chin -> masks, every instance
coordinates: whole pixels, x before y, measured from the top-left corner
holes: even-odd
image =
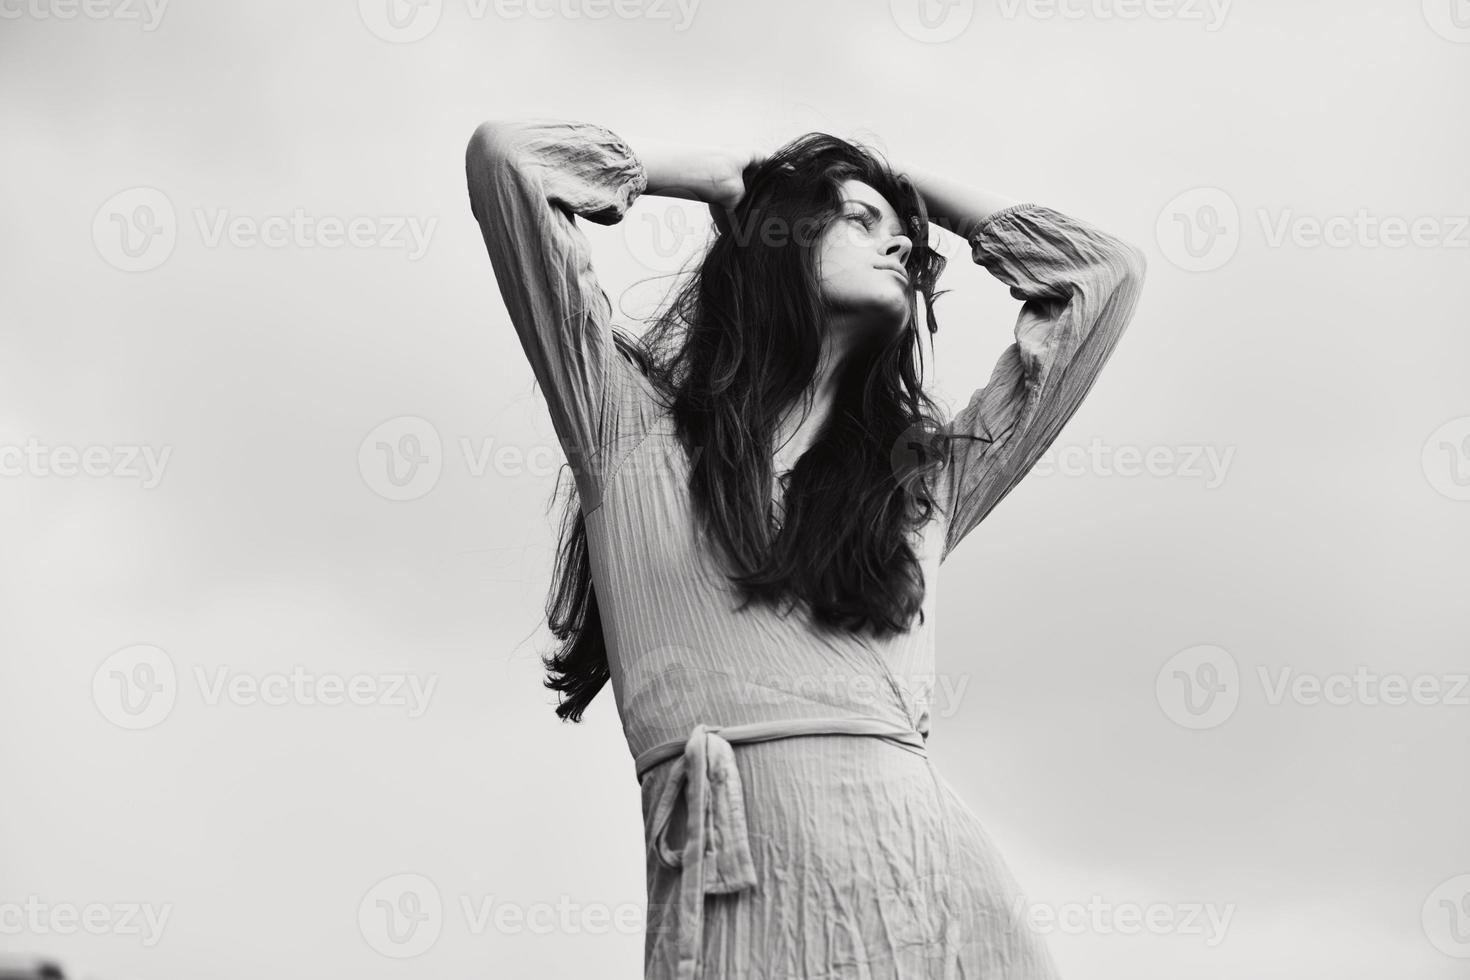
[[[910,323],[910,307],[906,293],[885,308],[885,328],[894,333],[902,333],[907,329]]]

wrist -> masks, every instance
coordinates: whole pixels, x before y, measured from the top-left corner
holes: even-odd
[[[735,186],[740,183],[740,166],[737,153],[727,147],[674,143],[656,140],[645,140],[632,145],[649,179],[644,195],[671,197],[711,204],[726,204],[733,195],[739,196]]]
[[[966,239],[990,218],[1001,211],[1014,206],[1018,203],[1012,198],[957,181],[919,167],[904,168],[894,167],[895,171],[907,175],[924,201],[931,224]]]

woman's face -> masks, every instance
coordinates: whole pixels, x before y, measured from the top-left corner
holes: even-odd
[[[904,266],[912,247],[897,215],[886,199],[868,184],[854,179],[842,184],[842,213],[826,230],[817,244],[819,279],[823,296],[834,315],[834,328],[854,337],[881,334],[887,336],[907,326],[911,285]]]

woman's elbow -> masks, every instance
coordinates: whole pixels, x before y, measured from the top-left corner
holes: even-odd
[[[1147,255],[1140,247],[1130,244],[1126,244],[1128,276],[1136,286],[1141,285],[1146,278],[1147,270]]]
[[[466,173],[472,202],[477,206],[496,179],[512,171],[517,164],[521,131],[519,123],[514,120],[493,119],[482,122],[473,131],[466,148]]]
[[[520,128],[515,120],[491,119],[482,122],[477,126],[470,137],[466,152],[467,163],[474,162],[504,162],[513,159]]]
[[[1108,278],[1113,281],[1114,287],[1136,291],[1140,288],[1147,274],[1147,254],[1135,244],[1113,237],[1105,262],[1109,272]]]

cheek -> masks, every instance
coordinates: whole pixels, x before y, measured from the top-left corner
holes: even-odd
[[[870,263],[863,262],[853,249],[834,243],[828,245],[820,255],[820,279],[824,289],[831,294],[849,296],[859,293],[871,293],[874,285],[866,276]]]

